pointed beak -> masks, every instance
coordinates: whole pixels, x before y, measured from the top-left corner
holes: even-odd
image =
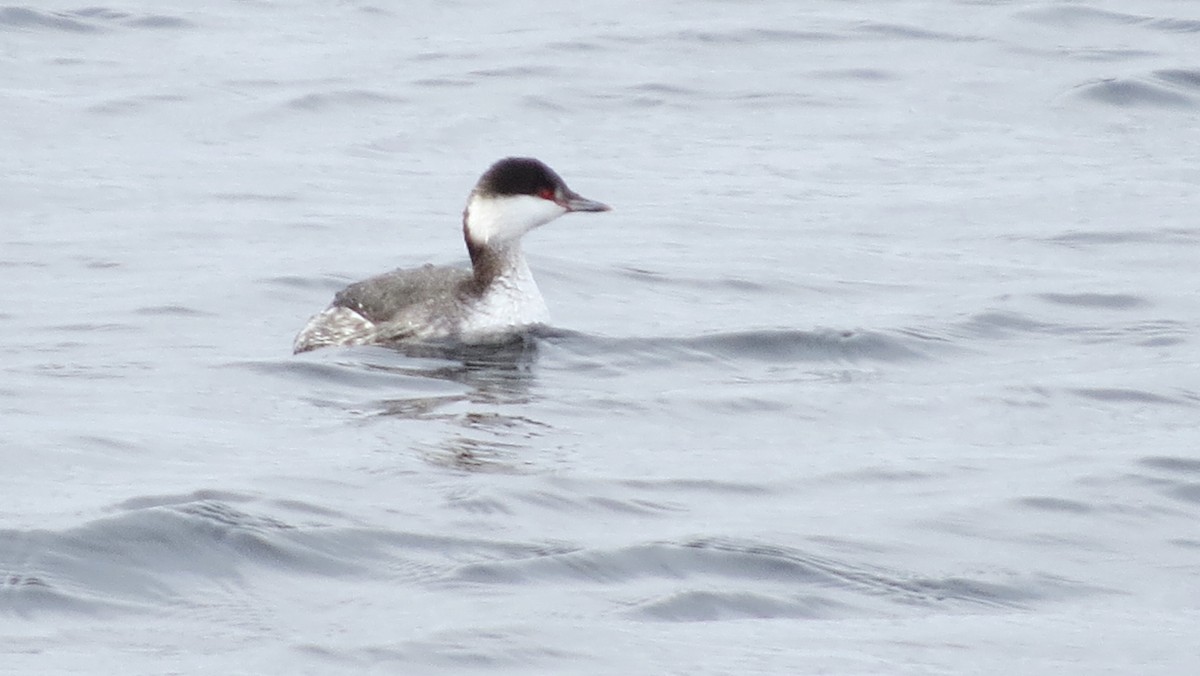
[[[566,208],[569,212],[601,212],[611,210],[611,207],[603,203],[596,201],[587,199],[571,191],[565,191],[558,203]]]

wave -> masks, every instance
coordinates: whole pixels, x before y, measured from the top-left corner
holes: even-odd
[[[637,544],[611,549],[590,549],[513,561],[501,561],[464,565],[455,574],[462,583],[496,585],[630,585],[645,588],[644,580],[669,580],[673,590],[639,602],[631,613],[644,619],[684,621],[774,617],[832,617],[894,611],[900,607],[934,607],[949,611],[1020,608],[1033,601],[1078,592],[1077,586],[1066,582],[1028,579],[998,581],[957,577],[933,578],[882,569],[810,553],[799,549],[741,539],[714,537],[680,541]]]
[[[702,361],[737,361],[746,360],[771,363],[880,361],[887,362],[918,360],[926,357],[916,346],[918,339],[874,331],[825,329],[814,331],[780,328],[722,332],[680,337],[625,337],[617,338],[555,330],[541,332],[541,337],[547,342],[575,353],[596,357],[608,355],[627,366],[631,360],[645,363],[674,364]]]
[[[0,7],[0,29],[49,30],[71,33],[98,33],[113,27],[127,27],[157,29],[175,29],[192,27],[194,23],[179,17],[154,14],[134,14],[102,7],[91,7],[77,10],[59,11],[39,10],[21,7]]]
[[[454,565],[446,560],[465,555],[483,559],[524,557],[552,551],[543,547],[476,539],[381,530],[345,523],[349,520],[334,511],[293,500],[265,502],[251,496],[221,491],[201,491],[187,495],[138,497],[116,507],[118,514],[62,530],[0,530],[0,613],[28,616],[48,612],[99,614],[116,611],[149,612],[186,603],[207,591],[237,586],[252,569],[335,579],[370,576],[385,568],[398,581],[417,580],[430,575],[439,559],[444,569]]]
[[[1194,99],[1163,84],[1138,78],[1107,78],[1079,85],[1074,91],[1077,95],[1090,100],[1118,107],[1191,108],[1195,106]]]

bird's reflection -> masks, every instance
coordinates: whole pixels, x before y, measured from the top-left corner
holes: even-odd
[[[402,347],[383,353],[372,353],[385,358],[361,362],[361,367],[415,378],[440,380],[465,386],[467,391],[457,394],[390,397],[372,402],[370,417],[448,423],[455,430],[447,438],[417,448],[430,462],[469,471],[518,471],[524,460],[521,456],[527,442],[549,426],[524,414],[513,413],[532,402],[533,369],[538,349],[538,335],[526,334],[500,345],[478,346],[423,345]]]

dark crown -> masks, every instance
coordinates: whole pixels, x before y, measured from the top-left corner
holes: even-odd
[[[537,159],[509,157],[497,161],[481,176],[475,188],[476,194],[497,196],[526,194],[536,195],[547,189],[555,190],[564,184],[563,180],[549,167]]]

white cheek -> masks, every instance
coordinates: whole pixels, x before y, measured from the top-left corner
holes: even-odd
[[[554,202],[529,195],[517,195],[492,198],[484,198],[473,196],[468,206],[470,234],[473,240],[483,244],[498,244],[516,239],[532,229],[548,222],[566,213],[566,209]]]

